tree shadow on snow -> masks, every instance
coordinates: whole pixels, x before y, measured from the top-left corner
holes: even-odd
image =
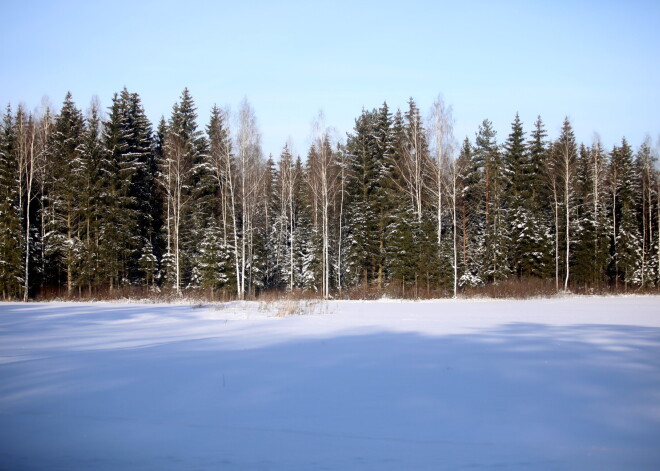
[[[659,469],[660,459],[660,329],[611,325],[555,326],[515,323],[473,334],[430,336],[408,333],[379,332],[296,339],[257,348],[228,348],[221,337],[196,340],[171,339],[150,347],[50,351],[46,357],[0,365],[0,469],[374,469]]]

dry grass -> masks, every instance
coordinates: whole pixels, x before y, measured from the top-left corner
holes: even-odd
[[[477,287],[466,288],[460,292],[460,297],[467,298],[471,298],[480,297],[498,299],[525,299],[543,297],[550,297],[558,294],[555,285],[554,280],[544,280],[532,278],[518,280],[517,279],[509,280]]]
[[[220,306],[224,303],[237,300],[236,292],[227,290],[222,290],[213,292],[201,290],[183,290],[180,295],[173,290],[130,285],[112,289],[108,287],[95,288],[90,292],[86,289],[75,290],[69,294],[63,287],[44,287],[34,299],[36,301],[119,301],[153,303],[189,303],[201,306],[211,303]],[[563,291],[557,292],[554,279],[544,280],[536,278],[512,279],[477,287],[462,288],[457,295],[460,298],[523,299],[564,295]],[[411,286],[394,281],[385,286],[365,285],[333,292],[332,299],[361,300],[374,300],[383,298],[402,299],[439,299],[452,297],[453,293],[449,288],[431,288],[423,285]],[[275,303],[278,316],[282,317],[309,312],[313,306],[322,300],[321,293],[314,291],[304,291],[297,289],[293,291],[271,290],[263,291],[251,296],[246,296],[246,300],[258,301],[265,304],[265,309],[270,309]],[[571,286],[570,294],[584,295],[659,294],[660,289],[656,287],[642,288],[627,288],[621,284],[618,288],[609,285],[597,286]]]
[[[287,317],[297,315],[306,315],[315,313],[316,305],[321,301],[317,300],[304,300],[288,299],[275,302],[276,312],[276,317]]]

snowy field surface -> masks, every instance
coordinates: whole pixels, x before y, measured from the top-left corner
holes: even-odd
[[[207,306],[94,303],[0,303],[0,470],[434,470],[455,469],[660,470],[660,297],[586,298],[518,301],[449,300],[424,302],[354,301],[302,304],[303,315],[276,317],[289,306],[242,303]]]

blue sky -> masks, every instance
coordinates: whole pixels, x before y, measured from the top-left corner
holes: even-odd
[[[412,95],[425,115],[438,93],[454,108],[456,138],[473,137],[482,119],[492,120],[502,142],[517,111],[529,132],[537,115],[541,115],[552,138],[556,137],[564,116],[569,115],[579,140],[589,144],[597,131],[608,148],[625,136],[636,148],[648,133],[656,141],[660,132],[660,2],[559,1],[551,2],[356,2],[271,2],[75,1],[48,2],[0,0],[1,38],[0,105],[24,103],[31,109],[38,106],[45,94],[58,109],[68,89],[79,107],[86,109],[95,94],[107,108],[114,93],[125,87],[140,94],[151,121],[168,116],[185,85],[189,88],[198,106],[199,124],[205,126],[213,103],[235,109],[245,96],[256,111],[265,153],[278,155],[286,139],[292,138],[296,152],[304,154],[309,144],[311,122],[321,109],[340,137],[351,130],[362,108],[372,109],[387,101],[391,108],[404,107]]]

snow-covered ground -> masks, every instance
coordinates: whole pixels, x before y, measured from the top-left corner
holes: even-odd
[[[241,303],[213,306],[59,303],[0,304],[0,470],[410,470],[477,469],[660,470],[660,297],[621,297],[506,301],[452,300],[421,302],[388,301],[311,303],[302,305],[303,316],[275,317],[290,306]]]

